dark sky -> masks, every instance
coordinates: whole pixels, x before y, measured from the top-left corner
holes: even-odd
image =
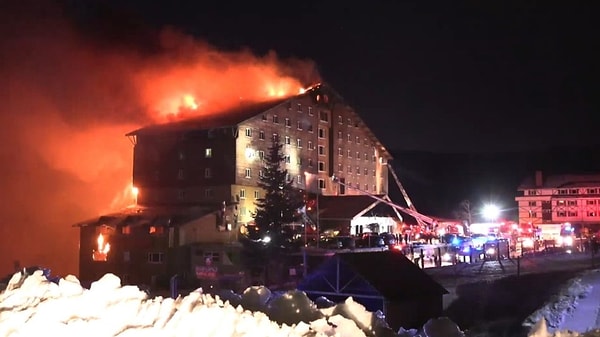
[[[599,74],[600,44],[598,24],[594,22],[598,7],[591,2],[563,2],[559,5],[528,1],[441,1],[437,2],[367,1],[352,5],[345,1],[301,2],[262,5],[253,1],[237,2],[111,0],[73,5],[76,15],[98,33],[97,18],[106,34],[135,39],[140,27],[146,25],[157,28],[171,25],[224,49],[247,47],[260,54],[273,50],[283,57],[309,58],[315,61],[322,76],[356,107],[383,142],[391,149],[455,152],[475,152],[541,149],[545,147],[599,144],[594,132],[593,113],[600,107],[594,85]],[[105,26],[107,16],[112,21],[111,28]]]

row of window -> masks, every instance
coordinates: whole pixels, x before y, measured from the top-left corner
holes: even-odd
[[[578,204],[578,200],[558,200],[553,204],[556,206],[569,206],[588,205],[586,206],[600,205],[600,199],[591,199],[589,200],[583,200],[579,203]],[[529,200],[528,205],[532,207],[536,206],[541,203],[540,202],[534,201],[530,201]]]
[[[205,148],[204,153],[204,157],[207,158],[211,158],[213,157],[213,153],[212,148]],[[178,156],[179,160],[185,160],[186,157],[185,152],[184,150],[179,150],[178,152]]]
[[[552,194],[557,195],[570,195],[591,194],[599,194],[600,190],[600,188],[587,188],[583,189],[573,188],[571,189],[562,189],[554,190],[553,189]],[[529,195],[541,195],[541,191],[539,190],[528,190],[526,194]]]
[[[327,112],[323,111],[320,111],[319,117],[321,121],[323,121],[327,122],[328,120],[328,116]],[[350,127],[359,127],[358,122],[354,121],[350,118],[347,118],[347,126]],[[314,114],[312,110],[314,108],[311,106],[307,106],[307,111],[309,116],[313,116]],[[338,115],[337,118],[339,124],[344,124],[344,118],[340,115]],[[298,103],[297,106],[297,110],[299,113],[303,113],[302,104]],[[292,101],[288,102],[288,110],[292,110]],[[264,121],[267,117],[263,115],[263,119]]]
[[[568,218],[574,217],[578,217],[580,212],[576,211],[559,211],[557,212],[556,213],[556,217],[560,218],[561,217],[570,217]],[[596,217],[600,216],[600,213],[596,211],[588,211],[586,212],[582,212],[581,214],[586,216],[589,217]],[[529,213],[529,217],[534,218],[538,217],[538,212],[532,211],[530,209]]]

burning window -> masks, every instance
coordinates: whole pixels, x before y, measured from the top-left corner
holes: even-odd
[[[131,226],[127,225],[128,226],[123,226],[121,229],[121,234],[122,234],[126,235],[131,234]]]
[[[92,254],[93,261],[103,261],[103,262],[107,261],[107,257],[108,253],[110,250],[110,245],[106,240],[103,234],[99,234],[97,238],[97,246],[95,250],[93,250],[93,256]]]
[[[164,234],[164,227],[162,226],[150,226],[149,229],[149,234],[160,235],[160,234]]]

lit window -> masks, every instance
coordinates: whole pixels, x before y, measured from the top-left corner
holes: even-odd
[[[247,178],[251,178],[251,170],[250,168],[246,168],[245,171],[245,177]]]
[[[291,140],[289,136],[285,136],[285,145],[289,145],[291,144]]]
[[[340,131],[338,131],[338,139],[341,140],[343,139],[343,133]]]
[[[240,199],[245,199],[246,197],[246,193],[245,189],[240,189],[239,194]]]
[[[302,175],[297,175],[297,176],[296,180],[297,184],[301,185],[302,183]]]
[[[302,139],[298,138],[297,141],[297,146],[298,148],[302,148]]]
[[[291,127],[291,120],[288,118],[286,118],[285,121],[285,126],[287,127]]]
[[[338,122],[339,124],[343,124],[343,117],[342,116],[338,116]]]
[[[159,235],[160,234],[164,234],[164,227],[162,226],[150,226],[149,229],[148,233],[151,234]]]
[[[212,156],[212,149],[210,148],[206,148],[205,151],[205,158],[211,158]]]
[[[100,233],[97,238],[97,247],[92,252],[92,257],[93,261],[100,261],[104,262],[107,261],[108,254],[110,250],[111,247],[104,235]]]
[[[297,122],[297,128],[298,130],[302,130],[302,123],[299,119]]]
[[[352,141],[352,137],[350,133],[348,133],[347,136],[347,141],[350,142]]]
[[[259,138],[260,140],[264,140],[265,138],[265,132],[261,130],[259,132]]]
[[[260,199],[260,192],[257,190],[255,190],[254,193],[254,198],[256,199]]]
[[[308,149],[310,150],[314,150],[314,145],[312,141],[308,141]]]
[[[246,128],[245,131],[245,135],[248,137],[252,137],[252,129],[250,128]]]
[[[343,151],[341,147],[339,147],[338,150],[338,156],[343,156]]]

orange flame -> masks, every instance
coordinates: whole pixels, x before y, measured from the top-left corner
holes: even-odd
[[[92,256],[94,261],[107,261],[107,257],[108,253],[110,250],[110,245],[107,241],[106,243],[103,234],[99,234],[97,240],[97,250],[93,250],[93,256]]]

